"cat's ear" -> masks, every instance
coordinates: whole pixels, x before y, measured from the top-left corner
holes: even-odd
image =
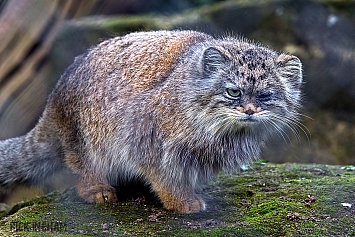
[[[203,65],[203,69],[205,73],[209,74],[217,71],[226,64],[228,60],[228,57],[225,52],[224,54],[221,49],[217,49],[216,47],[208,47],[203,53],[202,63]]]
[[[281,81],[287,84],[290,84],[295,88],[299,89],[301,87],[303,79],[302,72],[302,64],[298,57],[291,55],[286,54],[282,54],[277,58],[276,62],[277,68],[276,72],[278,76]]]

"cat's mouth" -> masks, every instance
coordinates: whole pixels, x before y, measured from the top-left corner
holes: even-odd
[[[254,124],[259,122],[259,118],[258,120],[255,115],[244,115],[246,116],[242,116],[240,119],[241,122],[247,124]]]

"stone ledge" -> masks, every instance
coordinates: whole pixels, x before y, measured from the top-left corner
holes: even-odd
[[[55,192],[37,199],[15,205],[7,216],[3,217],[0,222],[0,236],[108,236],[121,235],[138,236],[199,236],[203,235],[212,236],[351,236],[355,234],[354,219],[355,212],[353,208],[355,175],[354,167],[350,166],[346,167],[322,165],[288,164],[255,164],[249,169],[238,174],[226,175],[222,174],[213,182],[204,188],[203,194],[208,206],[206,211],[200,213],[184,215],[175,214],[165,210],[153,194],[133,192],[131,196],[126,190],[125,198],[114,204],[106,205],[94,205],[85,203],[77,195],[74,188],[61,193]]]

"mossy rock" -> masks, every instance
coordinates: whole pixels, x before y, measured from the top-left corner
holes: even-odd
[[[203,195],[208,205],[206,211],[194,214],[180,215],[165,210],[159,200],[152,195],[147,193],[140,196],[125,193],[125,198],[114,204],[104,205],[87,204],[78,197],[74,189],[70,189],[62,193],[52,193],[46,196],[17,205],[10,213],[0,221],[0,236],[146,236],[355,236],[353,203],[354,197],[355,172],[352,166],[346,167],[322,165],[280,164],[256,164],[249,169],[238,174],[226,175],[222,174],[213,182],[204,188]]]

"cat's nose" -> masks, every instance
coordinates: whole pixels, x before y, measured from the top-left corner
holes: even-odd
[[[248,103],[250,104],[245,105],[244,109],[244,113],[248,115],[254,115],[252,114],[256,113],[260,112],[261,108],[255,108],[255,107],[252,103]]]
[[[246,110],[245,113],[249,115],[253,115],[254,113],[254,111],[250,109]]]
[[[255,108],[255,107],[252,103],[248,103],[248,104],[242,107],[238,107],[236,108],[239,112],[244,113],[248,115],[254,115],[252,114],[257,113],[261,112],[262,109],[259,107]]]
[[[248,115],[252,115],[257,112],[255,107],[254,105],[250,103],[251,104],[247,104],[244,108],[244,113],[246,113]]]

